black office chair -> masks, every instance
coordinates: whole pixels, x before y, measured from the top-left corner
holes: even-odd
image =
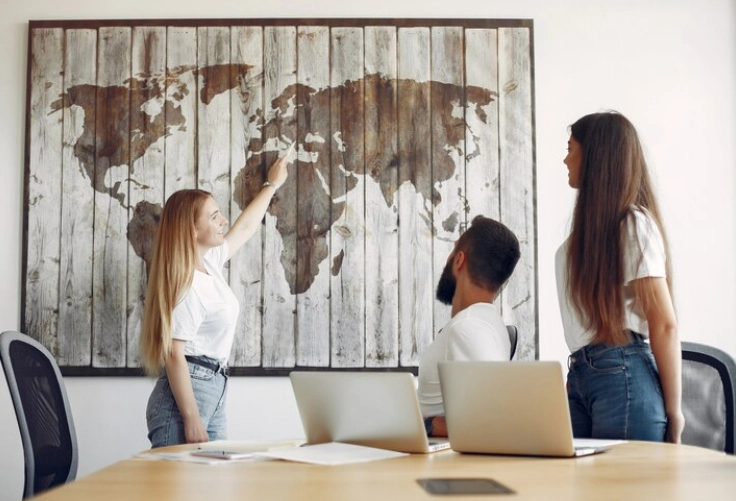
[[[506,325],[511,345],[510,356],[509,360],[513,359],[516,350],[518,339],[518,331],[516,326],[512,325]]]
[[[46,348],[29,336],[13,331],[7,331],[0,334],[0,359],[6,377],[19,426],[25,462],[25,477],[23,498],[29,498],[47,489],[74,480],[77,472],[78,460],[77,440],[71,412],[62,377],[56,362]]]
[[[700,446],[733,454],[736,449],[736,438],[734,433],[736,426],[736,364],[731,356],[716,348],[692,342],[682,342],[682,378],[683,382],[682,404],[686,422],[682,438],[682,443]]]

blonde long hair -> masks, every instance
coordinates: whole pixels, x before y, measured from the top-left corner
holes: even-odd
[[[195,224],[205,203],[212,195],[207,191],[196,189],[187,189],[174,192],[166,202],[158,227],[155,246],[148,278],[144,315],[139,345],[141,362],[146,373],[152,376],[160,374],[172,348],[171,326],[173,310],[183,294],[191,286],[197,259],[197,249],[195,235]]]
[[[581,316],[585,327],[595,332],[593,342],[614,345],[630,343],[629,333],[624,330],[623,250],[628,220],[632,207],[645,208],[661,232],[667,258],[666,269],[668,287],[672,293],[672,273],[667,239],[642,148],[636,130],[628,119],[616,112],[604,112],[583,116],[570,127],[571,136],[581,145],[580,185],[574,210],[567,263],[568,289],[573,305]],[[637,301],[645,308],[653,299],[653,291],[646,287],[635,287]]]

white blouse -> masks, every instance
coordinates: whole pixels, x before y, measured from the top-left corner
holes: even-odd
[[[623,248],[624,304],[625,313],[624,328],[632,330],[647,338],[649,334],[648,324],[644,313],[635,302],[635,294],[632,281],[646,277],[666,277],[666,258],[663,239],[658,227],[646,209],[635,207],[630,212],[627,219],[627,237]],[[569,243],[569,237],[556,252],[555,263],[558,297],[566,343],[570,351],[574,352],[590,343],[595,333],[584,328],[582,322],[567,293],[567,284],[566,261]]]

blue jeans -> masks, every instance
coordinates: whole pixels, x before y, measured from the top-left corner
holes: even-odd
[[[636,333],[633,342],[622,346],[609,346],[602,344],[589,345],[569,355],[567,388],[569,405],[574,436],[578,438],[598,438],[655,441],[664,442],[667,422],[658,370],[649,345]]]
[[[200,415],[209,436],[210,441],[226,439],[226,415],[225,411],[227,376],[221,372],[215,372],[207,368],[188,362],[189,369],[193,391]],[[186,443],[183,419],[174,398],[166,372],[157,381],[148,401],[146,415],[148,430],[148,436],[153,448],[182,444]]]

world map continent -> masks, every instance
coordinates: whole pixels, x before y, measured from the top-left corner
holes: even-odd
[[[394,204],[397,187],[417,179],[431,179],[436,183],[448,180],[457,172],[456,157],[477,155],[477,138],[464,118],[468,112],[484,123],[488,121],[484,108],[496,98],[496,92],[476,86],[461,86],[433,81],[418,82],[407,79],[392,79],[376,73],[336,86],[317,89],[301,83],[286,86],[265,111],[249,102],[252,86],[259,85],[262,77],[250,75],[252,66],[224,64],[198,68],[191,66],[170,69],[166,75],[141,75],[114,86],[73,85],[50,106],[52,112],[79,107],[84,111],[83,129],[72,149],[82,172],[96,192],[106,194],[127,208],[127,189],[120,183],[106,184],[107,169],[127,165],[131,183],[137,182],[133,166],[156,141],[196,126],[193,118],[183,115],[181,101],[191,92],[181,77],[188,72],[201,79],[199,101],[206,106],[218,95],[234,90],[247,114],[247,122],[255,125],[260,134],[249,138],[245,164],[235,170],[233,199],[243,210],[262,188],[267,161],[272,161],[283,146],[295,142],[298,146],[298,174],[290,176],[268,209],[284,242],[281,260],[292,295],[307,292],[319,271],[319,266],[329,255],[329,233],[345,209],[345,195],[357,186],[359,176],[369,176],[378,186],[387,206]],[[445,153],[420,161],[400,162],[397,147],[375,148],[368,152],[352,143],[351,138],[362,137],[366,143],[381,144],[382,129],[367,127],[363,117],[366,109],[397,110],[397,96],[419,96],[433,104],[431,127],[440,130],[445,142],[441,149]],[[127,228],[127,239],[137,255],[149,265],[156,230],[162,211],[160,204],[143,201],[136,204]],[[437,206],[443,199],[432,185],[413,183],[416,193]],[[441,223],[444,229],[451,230],[460,222],[461,215],[455,213]],[[298,218],[285,216],[295,206],[281,202],[296,199],[298,182]],[[339,257],[330,269],[334,275],[340,272]],[[411,99],[403,99],[400,106],[413,106]],[[105,103],[103,112],[96,112],[98,103]],[[296,256],[296,267],[286,264]],[[428,155],[426,146],[415,150]],[[331,130],[333,123],[339,123],[339,131]],[[414,138],[428,143],[430,138]]]

